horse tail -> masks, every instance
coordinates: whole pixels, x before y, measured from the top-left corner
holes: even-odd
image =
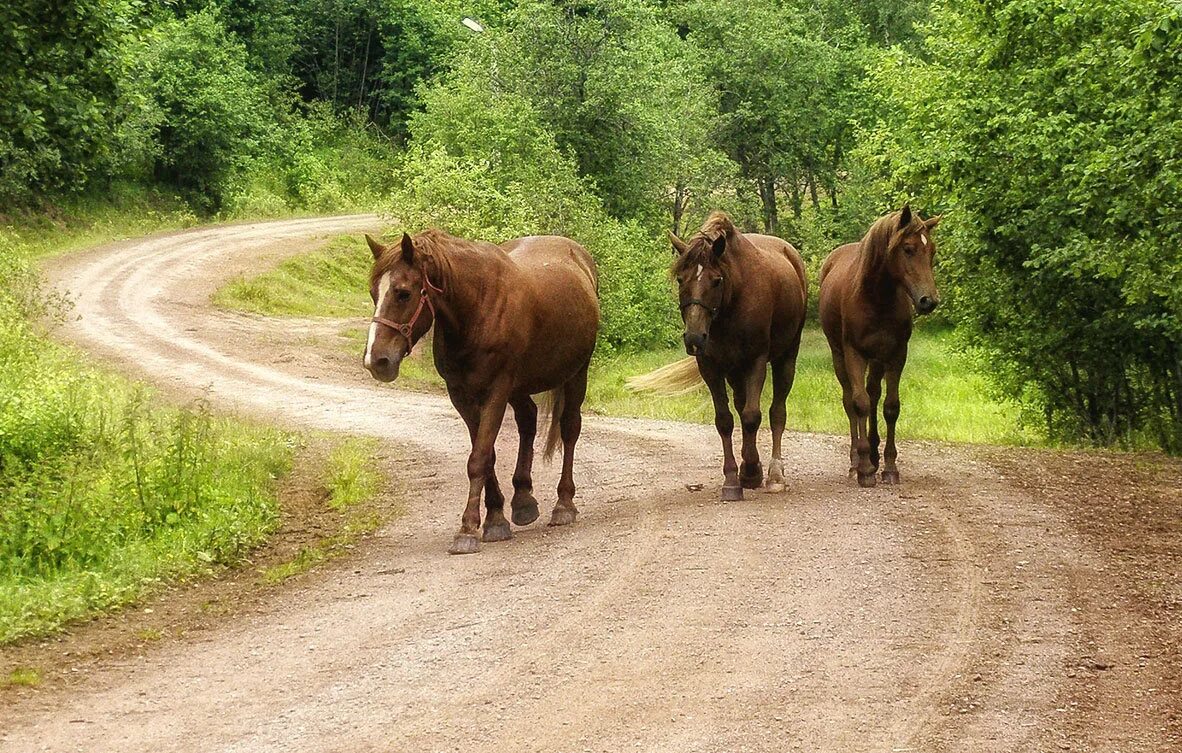
[[[675,395],[687,393],[699,385],[702,381],[695,357],[687,357],[673,363],[666,365],[646,374],[631,377],[626,380],[627,388],[631,391],[653,392],[665,395]]]
[[[549,391],[542,400],[543,407],[548,409],[550,416],[550,425],[543,453],[544,460],[550,463],[556,450],[561,443],[561,420],[565,405],[565,394],[564,385]]]

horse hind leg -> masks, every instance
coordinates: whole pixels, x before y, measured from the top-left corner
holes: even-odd
[[[535,401],[528,395],[511,402],[519,435],[519,448],[516,468],[513,477],[514,494],[511,501],[512,521],[514,525],[525,526],[534,522],[539,516],[539,509],[537,501],[533,494],[532,467],[534,456],[534,444],[536,435],[538,410]]]
[[[557,488],[558,498],[549,522],[549,526],[560,526],[572,524],[576,519],[578,511],[574,503],[574,497],[576,489],[573,478],[573,464],[576,444],[581,432],[581,407],[586,395],[587,381],[587,367],[584,367],[579,373],[564,385],[560,426],[560,434],[563,447],[563,457],[561,477]]]

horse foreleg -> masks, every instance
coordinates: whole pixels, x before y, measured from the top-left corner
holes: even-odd
[[[905,350],[902,357],[886,371],[886,396],[883,407],[883,413],[887,426],[887,434],[883,457],[884,461],[882,480],[884,484],[896,484],[900,482],[900,478],[896,463],[897,454],[895,438],[896,432],[896,423],[900,413],[899,384],[906,356]]]
[[[831,352],[834,370],[842,389],[843,399],[843,406],[848,418],[850,437],[850,467],[848,473],[850,479],[857,478],[858,460],[857,444],[858,440],[858,420],[852,387],[846,368],[844,354],[834,347]]]
[[[881,362],[872,361],[869,365],[866,388],[870,403],[870,412],[868,417],[869,429],[868,439],[870,451],[870,460],[873,467],[877,470],[879,466],[879,451],[880,439],[877,416],[879,400],[882,392],[882,382],[884,370]]]
[[[855,448],[857,456],[856,463],[857,478],[860,486],[873,487],[876,483],[876,471],[870,460],[869,428],[870,398],[866,389],[867,361],[852,348],[845,348],[845,365],[850,384],[850,400],[856,416],[856,432]]]
[[[773,392],[769,415],[772,434],[772,457],[768,470],[766,484],[769,491],[775,493],[781,492],[785,489],[786,481],[783,465],[781,443],[786,424],[786,400],[794,383],[796,354],[795,350],[787,356],[772,363],[772,380]]]
[[[721,501],[735,501],[744,499],[738,475],[738,467],[733,450],[733,439],[734,419],[727,402],[726,382],[724,376],[711,362],[700,359],[699,364],[701,374],[710,391],[715,413],[715,426],[721,440],[724,459],[723,467],[724,479],[721,492]]]
[[[513,476],[514,494],[511,502],[512,520],[515,525],[524,526],[534,522],[539,516],[538,504],[532,492],[532,466],[534,455],[534,445],[537,428],[537,405],[531,397],[527,395],[511,402],[519,435],[519,449],[516,468]]]
[[[563,412],[560,421],[560,434],[563,444],[563,461],[561,477],[557,488],[558,499],[549,522],[550,526],[561,526],[574,523],[578,512],[573,501],[576,489],[573,478],[573,464],[576,444],[581,431],[581,406],[585,398],[587,383],[587,370],[585,366],[579,373],[564,385]]]
[[[471,430],[472,422],[467,419],[472,437],[472,446],[467,465],[467,471],[470,484],[468,497],[460,528],[449,551],[453,554],[467,554],[479,551],[480,515],[480,505],[481,493],[494,469],[495,455],[495,443],[507,405],[507,385],[495,385],[489,392],[485,400],[475,411],[475,431]],[[503,522],[503,511],[500,517]]]
[[[742,407],[738,406],[742,431],[742,454],[743,460],[740,470],[740,482],[744,489],[757,489],[763,486],[763,471],[758,450],[758,430],[762,420],[761,407],[761,395],[767,371],[767,358],[759,358],[753,363],[749,372],[743,379],[742,394]],[[736,389],[736,403],[739,399],[739,391]]]

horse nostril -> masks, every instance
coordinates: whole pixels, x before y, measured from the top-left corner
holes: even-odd
[[[938,304],[938,300],[928,296],[922,296],[919,301],[919,310],[923,313],[929,313],[935,310]]]
[[[380,370],[384,370],[390,367],[390,358],[384,357],[379,357],[373,360],[373,367]]]

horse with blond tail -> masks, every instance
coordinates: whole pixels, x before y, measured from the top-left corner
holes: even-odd
[[[769,413],[773,442],[766,482],[769,491],[778,492],[786,488],[780,441],[786,424],[786,401],[793,383],[807,302],[807,281],[802,257],[792,245],[777,237],[739,232],[725,213],[715,212],[687,242],[670,233],[675,256],[672,270],[678,286],[680,310],[684,325],[683,342],[690,357],[629,381],[631,388],[669,393],[687,391],[703,380],[711,392],[715,413],[715,425],[721,439],[724,459],[721,500],[742,500],[744,489],[759,489],[765,482],[756,440],[761,420],[761,394],[770,363],[773,394]],[[742,430],[742,466],[736,463],[732,441],[734,419],[728,404],[727,384],[731,387]]]

